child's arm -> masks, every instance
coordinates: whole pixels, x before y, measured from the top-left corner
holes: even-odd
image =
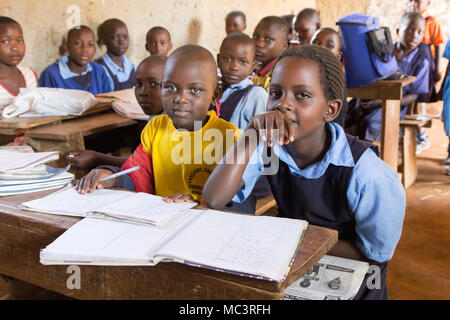
[[[90,150],[83,150],[85,151],[70,152],[66,157],[69,164],[75,169],[92,169],[98,166],[103,165],[109,165],[117,167],[121,167],[128,158],[112,156],[102,153]]]
[[[278,110],[273,112],[266,112],[256,116],[252,119],[244,133],[227,153],[219,164],[215,168],[205,185],[203,191],[203,198],[207,205],[216,209],[222,209],[230,202],[233,197],[244,185],[243,175],[250,160],[260,140],[267,141],[269,148],[273,146],[272,140],[273,130],[279,129],[279,138],[278,145],[287,144],[293,140],[294,131],[293,124]],[[251,130],[256,130],[257,143],[251,143],[247,135],[252,134]],[[268,131],[264,134],[264,129]]]
[[[450,65],[450,61],[447,65],[446,72],[444,78],[444,80],[442,81],[440,89],[438,93],[438,98],[439,100],[443,100],[443,93],[445,85],[446,80],[449,75]]]

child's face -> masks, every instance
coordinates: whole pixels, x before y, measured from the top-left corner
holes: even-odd
[[[409,0],[408,4],[408,8],[409,10],[417,12],[421,14],[424,12],[425,12],[429,5],[429,0]]]
[[[222,46],[219,54],[217,58],[219,67],[224,81],[228,84],[236,84],[248,77],[254,68],[255,49],[252,45],[243,43],[235,40],[227,40]]]
[[[9,66],[14,66],[18,65],[23,58],[25,53],[25,44],[23,35],[21,27],[19,25],[12,23],[14,24],[0,24],[0,63]]]
[[[325,119],[328,109],[328,102],[323,91],[320,79],[320,70],[318,64],[304,58],[292,57],[284,57],[275,67],[272,74],[267,110],[272,111],[280,110],[294,124],[295,128],[294,140],[312,136],[320,131],[324,130]]]
[[[300,19],[302,18],[295,20],[295,29],[298,35],[299,40],[301,44],[309,44],[312,37],[316,31],[320,28],[320,24],[314,18],[304,19]]]
[[[146,40],[146,47],[147,51],[149,51],[151,55],[156,55],[154,54],[160,55],[167,56],[169,52],[172,48],[172,44],[169,39],[169,35],[163,30],[156,30],[158,31],[154,31],[149,34]]]
[[[69,56],[73,62],[74,62],[79,66],[86,66],[93,58],[95,54],[96,50],[94,34],[90,31],[85,29],[81,29],[73,32],[69,40],[68,44]]]
[[[162,80],[164,65],[163,63],[153,62],[142,62],[138,67],[136,71],[135,82],[135,95],[139,104],[147,115],[154,115],[159,113],[163,110],[161,92]]]
[[[313,38],[311,39],[311,43],[314,44],[318,45],[331,51],[336,57],[340,58],[341,56],[341,41],[340,37],[337,33],[330,30],[322,30]]]
[[[263,65],[280,56],[283,51],[287,48],[287,38],[285,33],[282,29],[275,25],[271,25],[267,23],[259,23],[256,27],[252,37],[255,42],[256,48],[256,60],[260,61]]]
[[[398,33],[399,35],[399,41],[403,47],[407,48],[408,50],[412,50],[416,48],[422,41],[424,28],[424,24],[423,20],[412,18],[406,26],[401,26]]]
[[[178,56],[170,56],[164,69],[163,80],[162,98],[164,110],[168,115],[177,129],[185,129],[190,131],[194,131],[194,121],[198,121],[202,122],[206,119],[208,110],[212,99],[217,81],[216,70],[212,63],[201,57],[197,58]]]
[[[111,53],[116,56],[121,56],[125,54],[128,48],[129,44],[129,40],[128,31],[126,26],[120,23],[112,24],[108,29],[105,30],[104,39],[102,40],[106,46],[109,53]]]
[[[232,15],[227,17],[225,21],[226,23],[226,34],[228,35],[233,32],[242,32],[246,29],[246,25],[242,16],[238,15]]]

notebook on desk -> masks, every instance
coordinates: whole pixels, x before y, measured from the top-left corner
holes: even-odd
[[[307,222],[303,220],[260,216],[241,215],[219,211],[186,209],[164,226],[139,225],[120,221],[98,219],[94,217],[88,217],[75,224],[40,253],[40,262],[45,265],[69,265],[73,264],[86,265],[135,266],[151,266],[163,261],[172,261],[219,271],[274,281],[282,282],[288,273],[292,262],[307,226]]]
[[[198,203],[168,203],[164,202],[162,197],[145,193],[136,193],[124,191],[105,189],[98,189],[93,192],[82,195],[76,191],[73,187],[68,187],[42,198],[22,203],[19,207],[24,210],[34,211],[53,214],[83,217],[94,215],[97,217],[120,219],[140,223],[156,225],[163,225],[186,209],[194,207]]]

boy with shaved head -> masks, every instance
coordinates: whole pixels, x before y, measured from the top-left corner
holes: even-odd
[[[120,177],[100,183],[100,179],[122,169],[112,167],[94,169],[86,176],[80,180],[76,187],[80,193],[91,192],[98,188],[106,188],[117,187],[142,192],[152,193],[164,197],[169,202],[196,201],[203,204],[202,192],[203,187],[212,171],[230,146],[235,142],[240,134],[240,130],[230,123],[217,117],[215,111],[208,111],[214,94],[217,83],[216,64],[213,56],[207,49],[196,45],[186,45],[177,49],[169,56],[163,72],[162,99],[165,114],[156,116],[149,122],[142,132],[141,137],[141,144],[124,164],[122,170],[139,165],[141,169]],[[203,134],[221,134],[224,139],[203,138]],[[233,140],[226,143],[225,137],[230,136],[230,132]],[[216,153],[210,157],[212,149]]]

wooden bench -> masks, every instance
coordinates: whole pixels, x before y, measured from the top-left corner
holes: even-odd
[[[77,150],[85,150],[85,138],[92,135],[102,133],[116,129],[137,124],[137,121],[120,116],[115,113],[106,113],[102,114],[97,114],[82,118],[63,122],[57,124],[30,130],[25,133],[25,142],[38,152],[51,151],[60,151],[60,159],[48,165],[56,167],[63,167],[67,164],[65,157],[69,152]]]
[[[276,206],[276,202],[272,194],[264,198],[260,199],[259,198],[256,202],[255,215],[257,216],[261,215],[271,208],[275,206]]]
[[[430,128],[433,122],[429,119],[423,120],[417,120],[405,119],[400,121],[400,127],[403,133],[401,139],[402,163],[398,171],[401,172],[402,179],[402,183],[405,189],[412,185],[415,181],[417,177],[418,171],[416,155],[416,133],[420,128],[425,127]]]

